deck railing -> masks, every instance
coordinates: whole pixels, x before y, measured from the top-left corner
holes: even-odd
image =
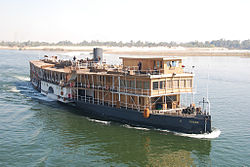
[[[103,105],[112,107],[130,109],[135,110],[143,113],[145,108],[147,108],[150,106],[144,105],[130,104],[125,102],[119,101],[121,102],[116,101],[106,100],[91,97],[87,96],[78,96],[78,100],[87,103],[92,104]],[[196,110],[192,113],[183,113],[182,111],[188,107],[182,107],[180,108],[173,109],[159,110],[152,110],[151,109],[150,114],[159,115],[167,115],[176,116],[189,117],[193,117],[199,114],[202,115],[204,115],[204,113],[198,112]]]

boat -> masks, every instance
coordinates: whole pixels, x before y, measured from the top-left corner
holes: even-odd
[[[170,56],[130,56],[120,57],[122,64],[118,65],[112,64],[108,64],[103,58],[103,52],[102,48],[94,48],[92,58],[82,59],[63,60],[55,56],[50,57],[46,56],[42,59],[30,61],[30,81],[35,88],[43,94],[60,102],[68,104],[73,104],[78,108],[82,114],[98,119],[118,122],[126,124],[172,131],[191,134],[202,134],[211,132],[211,117],[209,100],[205,98],[197,104],[193,101],[194,86],[194,74],[193,70],[187,71],[182,62],[182,58]],[[182,100],[183,96],[189,97],[192,96],[189,104],[183,104]]]

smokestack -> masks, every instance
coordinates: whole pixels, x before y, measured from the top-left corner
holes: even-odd
[[[101,48],[94,48],[93,51],[93,61],[102,63],[103,61],[103,49]]]

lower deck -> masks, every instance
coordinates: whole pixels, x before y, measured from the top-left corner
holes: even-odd
[[[151,101],[150,97],[139,97],[139,100],[135,100],[137,98],[130,95],[128,95],[122,98],[127,98],[127,104],[125,99],[125,101],[118,101],[116,97],[117,94],[114,93],[113,97],[113,101],[111,98],[111,100],[103,98],[101,98],[106,96],[104,92],[104,96],[101,95],[103,94],[99,94],[99,98],[94,98],[97,96],[88,96],[90,95],[83,96],[79,95],[78,98],[74,98],[77,103],[78,101],[87,103],[92,104],[107,106],[109,106],[115,108],[123,108],[129,110],[134,110],[142,113],[144,112],[146,108],[150,109],[150,114],[157,115],[167,115],[185,117],[194,117],[197,115],[202,115],[201,108],[197,108],[193,106],[186,107],[173,105],[174,104],[181,103],[178,101],[170,101],[166,102],[161,100],[157,101],[158,100],[153,99],[154,101],[145,105],[142,105],[141,101],[146,99],[147,98],[149,102]],[[166,97],[158,97],[158,99],[166,99]],[[131,102],[128,98],[133,99],[133,103],[128,103]],[[139,101],[139,104],[135,103]]]
[[[85,87],[87,88],[81,87],[75,87],[73,84],[67,87],[59,85],[44,81],[37,82],[32,84],[40,87],[41,92],[46,95],[48,94],[53,95],[53,98],[57,100],[65,103],[81,101],[87,103],[99,105],[107,106],[115,108],[124,108],[130,110],[134,110],[142,113],[146,110],[149,110],[149,114],[158,115],[167,115],[185,117],[194,117],[197,115],[202,115],[201,108],[192,105],[185,107],[181,105],[181,99],[180,94],[174,94],[158,96],[154,97],[145,95],[131,94],[132,93],[121,92],[111,89],[105,89],[102,87]]]

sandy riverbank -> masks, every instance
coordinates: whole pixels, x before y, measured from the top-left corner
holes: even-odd
[[[103,48],[105,53],[111,54],[130,55],[151,55],[172,56],[237,56],[250,57],[250,50],[229,50],[225,48],[194,48],[174,47],[170,48],[166,47],[118,47],[96,46],[49,46],[27,47],[12,47],[0,46],[0,49],[9,50],[34,50],[55,51],[60,51],[64,52],[77,51],[86,51],[90,52],[92,51],[94,47],[99,47]]]

